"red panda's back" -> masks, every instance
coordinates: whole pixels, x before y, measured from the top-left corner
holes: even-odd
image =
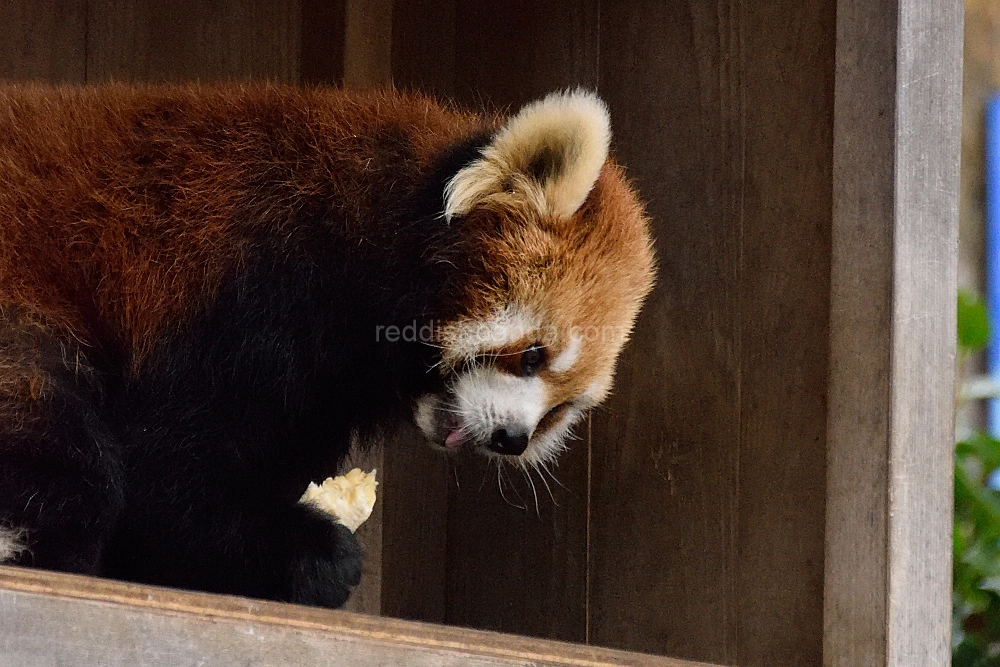
[[[379,158],[379,142],[396,141],[416,170],[444,145],[479,123],[474,117],[447,111],[425,98],[388,93],[353,95],[330,89],[303,90],[273,86],[182,86],[140,87],[113,85],[87,88],[35,86],[0,88],[0,307],[28,309],[51,325],[85,340],[99,331],[116,336],[135,365],[150,349],[163,327],[182,318],[209,297],[259,234],[280,235],[306,197],[319,196],[341,210],[343,220],[362,226],[371,197],[394,184],[381,182],[371,163]]]

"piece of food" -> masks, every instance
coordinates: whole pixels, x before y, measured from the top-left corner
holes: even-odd
[[[370,516],[376,500],[376,470],[366,473],[356,468],[343,475],[333,478],[327,478],[321,485],[311,482],[299,502],[307,503],[324,512],[333,515],[339,523],[347,527],[353,532]]]

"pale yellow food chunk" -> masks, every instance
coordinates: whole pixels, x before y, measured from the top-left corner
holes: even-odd
[[[370,516],[376,500],[376,470],[366,473],[356,468],[343,475],[333,478],[327,478],[321,485],[311,482],[299,502],[307,503],[324,512],[333,515],[339,523],[347,527],[353,532]]]

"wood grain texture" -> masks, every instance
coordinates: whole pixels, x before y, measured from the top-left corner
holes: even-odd
[[[155,82],[165,81],[266,80],[293,83],[299,81],[302,17],[299,0],[221,0],[210,2],[183,0],[164,2],[125,0],[88,0],[87,81],[93,83],[112,80]]]
[[[895,82],[895,3],[839,3],[834,134],[834,196],[831,268],[831,307],[827,479],[827,521],[825,555],[824,662],[825,666],[886,665],[886,620],[889,402],[892,317],[891,310],[893,258],[892,248]]]
[[[818,665],[822,662],[823,617],[822,612],[825,515],[827,378],[829,347],[830,254],[832,211],[833,114],[836,0],[745,0],[742,4],[742,67],[744,147],[744,180],[740,324],[741,374],[740,403],[741,421],[738,498],[736,663],[747,667]]]
[[[385,474],[382,489],[382,564],[381,569],[382,615],[431,622],[444,622],[446,617],[447,503],[450,471],[447,460],[441,454],[430,449],[413,427],[407,427],[387,437],[384,458]]]
[[[900,1],[897,30],[895,182],[892,372],[893,383],[890,394],[889,537],[888,665],[948,665],[950,654],[951,545],[953,476],[958,209],[958,188],[960,160],[963,4],[960,0]]]
[[[503,13],[498,13],[496,3],[489,0],[467,0],[456,4],[454,97],[459,101],[476,108],[495,108],[514,111],[523,104],[554,90],[582,86],[594,89],[598,86],[599,34],[599,2],[595,0],[552,0],[542,3],[529,0],[511,0],[504,3]]]
[[[453,0],[409,0],[393,3],[391,37],[391,75],[395,86],[405,90],[420,90],[444,99],[453,98],[455,93],[456,69],[455,52],[457,3]]]
[[[586,639],[586,564],[587,442],[580,441],[561,459],[556,475],[558,482],[533,470],[530,485],[520,470],[506,469],[500,472],[480,457],[465,457],[454,461],[454,472],[448,476],[445,621],[451,624],[576,641]],[[393,15],[393,70],[396,84],[452,96],[457,102],[476,108],[510,109],[555,89],[582,85],[594,88],[597,83],[597,1],[539,3],[521,0],[505,4],[502,20],[497,20],[497,4],[483,1],[455,3],[396,3]],[[409,472],[412,486],[420,486],[416,467]]]
[[[0,42],[0,82],[41,81],[67,83],[83,83],[86,79],[87,16],[85,0],[4,0],[0,5],[0,28],[4,32]]]
[[[299,39],[298,83],[336,85],[342,82],[347,61],[345,45],[346,15],[348,0],[299,0],[301,16],[301,35]]]
[[[594,416],[592,435],[563,459],[553,501],[507,486],[507,505],[482,462],[460,461],[454,471],[408,428],[388,439],[380,498],[384,521],[367,526],[366,544],[384,544],[353,604],[363,611],[571,639],[741,665],[819,664],[831,666],[947,664],[952,375],[961,8],[957,0],[686,1],[507,3],[501,16],[489,2],[317,0],[130,1],[126,0],[0,1],[0,79],[66,81],[263,79],[369,85],[386,77],[475,107],[510,108],[556,87],[594,85],[611,105],[616,152],[650,204],[661,262],[660,280],[620,366],[615,397]],[[549,644],[298,608],[2,569],[0,600],[0,663],[163,664],[233,656],[233,664],[356,661],[371,664],[686,664]]]
[[[961,4],[951,0],[923,3],[904,0],[895,3],[839,2],[834,137],[834,195],[829,392],[824,662],[828,667],[862,665],[947,665],[949,660],[950,530],[951,525],[957,214],[961,65]]]
[[[591,570],[592,639],[597,643],[743,665],[815,665],[821,660],[825,457],[825,389],[827,352],[831,183],[834,4],[828,0],[774,3],[749,1],[728,3],[604,3],[601,18],[601,93],[611,104],[618,154],[650,203],[661,262],[660,284],[644,311],[632,345],[622,362],[616,392],[606,411],[595,417]]]
[[[343,82],[346,87],[364,89],[385,86],[391,82],[392,24],[393,0],[347,0],[344,37],[344,73]]]
[[[727,3],[602,2],[600,92],[611,108],[615,152],[647,201],[659,260],[658,284],[642,311],[633,339],[620,362],[614,394],[593,419],[591,550],[591,642],[732,664],[737,657],[737,532],[740,438],[740,344],[742,149],[739,13]]]
[[[484,667],[555,665],[583,667],[708,667],[694,663],[540,640],[434,626],[356,614],[225,596],[206,595],[9,567],[0,567],[0,663],[29,667],[58,664],[73,667],[100,664],[112,667],[149,667],[185,665],[333,665],[356,664],[407,667],[453,665]]]
[[[553,478],[538,470],[526,473],[508,466],[502,469],[470,456],[456,462],[455,474],[460,483],[449,486],[446,623],[455,625],[571,641],[585,642],[587,621],[586,566],[587,441],[576,440],[562,456]]]

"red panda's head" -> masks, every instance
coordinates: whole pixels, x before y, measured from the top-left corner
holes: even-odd
[[[497,131],[473,161],[461,168],[445,185],[444,216],[461,242],[462,261],[452,262],[463,275],[454,313],[438,330],[445,391],[419,397],[415,411],[416,424],[431,441],[449,450],[469,444],[494,455],[519,456],[523,462],[537,465],[551,460],[561,449],[571,426],[585,411],[601,402],[610,391],[616,360],[629,335],[642,302],[653,284],[654,258],[644,209],[618,167],[607,159],[610,132],[607,108],[595,95],[583,91],[553,94],[524,108]]]

